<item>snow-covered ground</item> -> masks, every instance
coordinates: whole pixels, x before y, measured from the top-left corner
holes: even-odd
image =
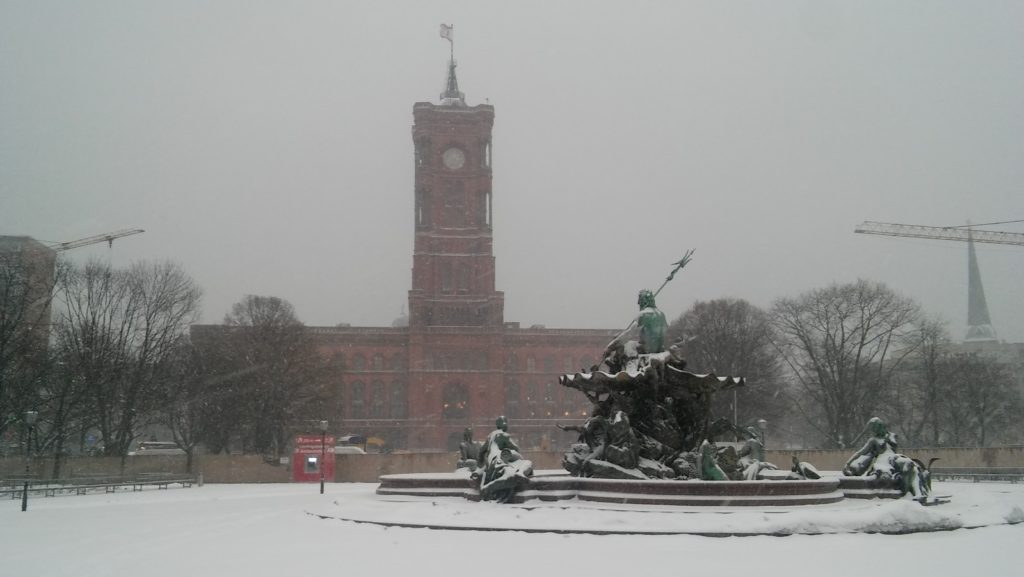
[[[935,493],[954,495],[951,504],[925,508],[909,502],[848,502],[832,506],[703,512],[683,508],[672,513],[640,507],[601,507],[584,503],[514,506],[467,502],[461,499],[389,500],[373,495],[373,484],[330,484],[322,497],[316,485],[209,485],[199,488],[31,499],[28,513],[21,513],[19,501],[0,500],[0,576],[172,576],[409,575],[485,574],[491,577],[506,575],[648,575],[659,574],[768,575],[817,574],[833,576],[891,574],[1024,576],[1020,555],[1024,532],[1024,485],[936,483]],[[776,532],[825,531],[818,535],[715,537],[688,535],[608,535],[400,528],[338,520],[338,518],[454,525],[515,525],[532,530],[575,528],[601,530],[672,531],[698,526],[713,534],[754,523]],[[905,535],[859,534],[881,518],[883,531],[904,520],[930,524],[939,519],[953,526],[976,527]]]

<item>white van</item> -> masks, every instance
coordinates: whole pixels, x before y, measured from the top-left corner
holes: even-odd
[[[173,442],[164,442],[146,441],[140,443],[135,451],[129,452],[129,456],[162,455],[185,455],[185,451],[180,448]]]

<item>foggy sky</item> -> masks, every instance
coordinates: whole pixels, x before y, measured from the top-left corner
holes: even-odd
[[[1024,218],[1024,2],[558,2],[313,2],[193,1],[4,2],[0,6],[0,232],[60,242],[124,228],[145,228],[145,234],[66,254],[78,263],[96,255],[120,266],[141,258],[179,261],[204,290],[203,321],[216,322],[246,293],[288,298],[306,324],[386,326],[402,311],[411,282],[413,217],[412,105],[418,101],[439,101],[449,47],[437,34],[440,22],[454,23],[459,80],[469,104],[494,104],[494,231],[498,289],[506,292],[505,320],[551,327],[618,328],[633,318],[637,289],[656,287],[687,248],[696,248],[694,260],[659,297],[659,307],[673,318],[696,301],[732,295],[766,307],[776,298],[862,277],[886,283],[949,321],[953,339],[963,338],[967,303],[966,244],[855,235],[852,228],[864,220],[943,226]],[[1004,340],[1024,342],[1024,247],[976,246],[993,323]],[[1024,233],[1020,224],[995,228]]]

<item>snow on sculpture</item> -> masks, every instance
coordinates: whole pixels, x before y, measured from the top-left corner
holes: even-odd
[[[896,452],[898,446],[895,435],[889,432],[884,422],[879,417],[873,417],[867,422],[866,431],[870,436],[862,448],[847,460],[842,472],[846,476],[874,476],[880,479],[890,480],[894,482],[903,495],[912,494],[915,499],[923,503],[927,503],[931,492],[930,466],[934,459],[926,466],[921,461]]]
[[[496,429],[489,434],[480,452],[479,464],[480,468],[472,476],[480,481],[480,499],[485,500],[494,500],[500,503],[508,503],[517,490],[528,482],[528,478],[534,474],[532,462],[523,458],[508,432],[508,419],[503,415],[496,419]]]

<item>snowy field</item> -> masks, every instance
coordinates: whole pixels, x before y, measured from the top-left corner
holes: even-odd
[[[642,507],[599,508],[592,504],[504,506],[453,499],[398,500],[374,496],[372,484],[328,484],[326,495],[318,495],[318,485],[213,485],[183,489],[31,499],[28,513],[21,513],[19,500],[0,501],[0,576],[167,576],[416,575],[484,574],[490,577],[509,575],[682,575],[700,571],[715,575],[975,575],[1024,576],[1024,565],[1019,558],[1024,542],[1024,485],[936,483],[935,493],[954,495],[951,504],[925,508],[909,502],[847,502],[829,506],[751,510],[736,508],[710,512],[685,507],[673,513]],[[470,526],[474,524],[515,525],[529,531],[564,528],[656,532],[697,529],[721,533],[753,523],[774,532],[820,532],[816,535],[707,537],[692,535],[604,535],[509,531],[444,530],[390,527],[338,518]],[[955,526],[959,529],[901,535],[885,535],[850,531],[889,530],[904,519],[927,526]]]

